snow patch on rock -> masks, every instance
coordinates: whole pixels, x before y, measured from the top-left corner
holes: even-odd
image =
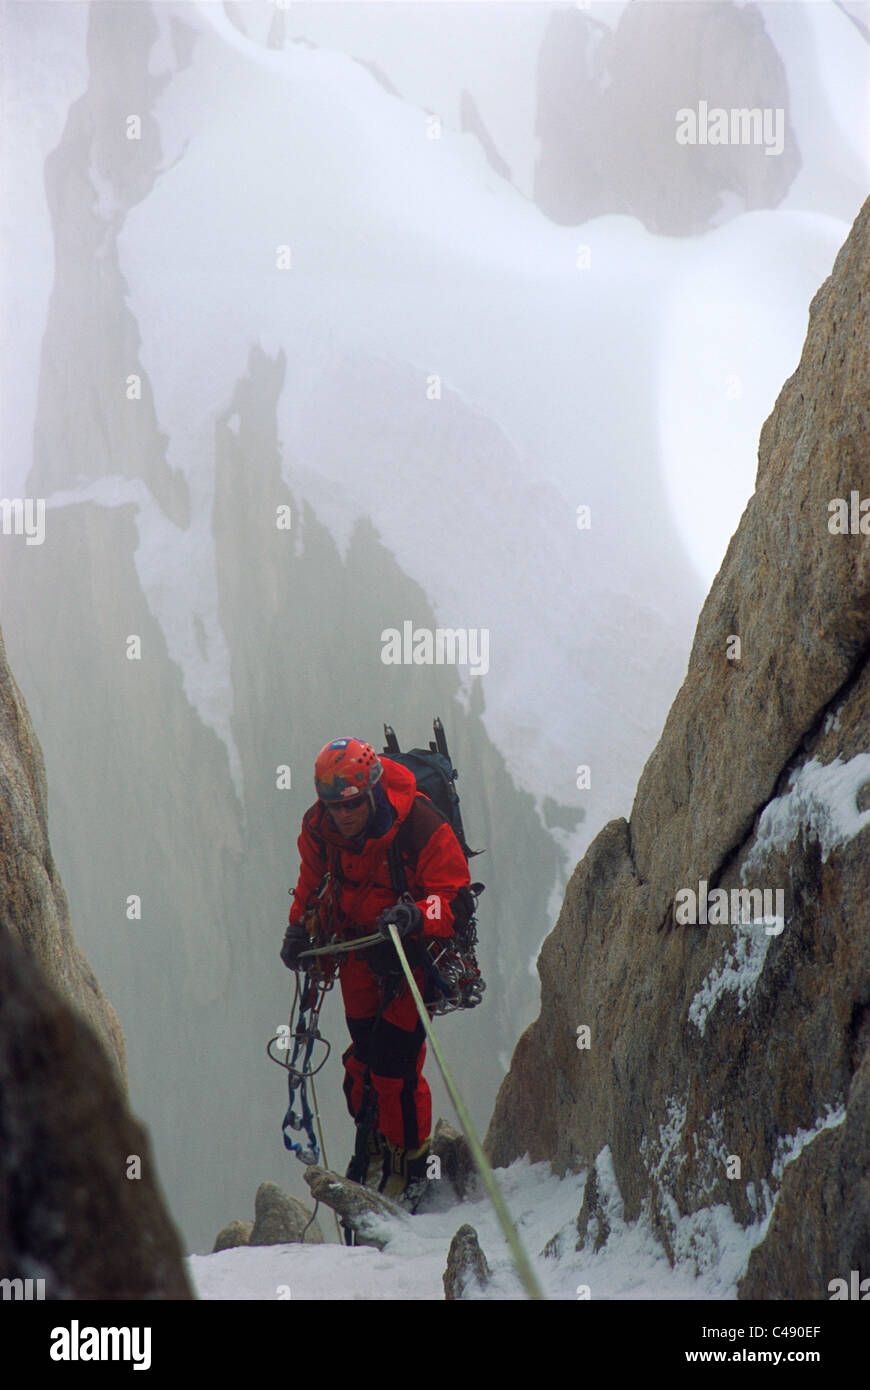
[[[844,763],[839,757],[825,766],[813,758],[792,775],[787,793],[770,802],[761,814],[755,843],[741,870],[742,877],[764,863],[771,852],[784,850],[802,833],[806,839],[818,839],[824,864],[834,849],[842,847],[870,824],[870,811],[859,812],[857,802],[858,793],[870,779],[870,753],[861,753]]]
[[[771,925],[766,918],[759,922],[733,924],[734,938],[726,949],[723,959],[706,977],[701,988],[694,997],[688,1011],[688,1018],[703,1036],[710,1016],[721,998],[727,993],[736,993],[738,1013],[743,1013],[750,1002],[763,969],[772,935],[764,924]]]

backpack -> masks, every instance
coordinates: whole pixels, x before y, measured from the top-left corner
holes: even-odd
[[[478,897],[484,890],[484,884],[476,882],[459,890],[462,911],[456,914],[453,938],[428,938],[422,954],[429,985],[426,1002],[429,1015],[442,1014],[477,1006],[486,987],[476,959],[477,927],[475,915]],[[385,741],[384,754],[414,773],[418,793],[423,793],[453,829],[467,862],[480,851],[470,850],[465,836],[455,784],[458,774],[451,761],[441,719],[436,717],[433,722],[434,739],[427,750],[418,748],[402,753],[392,725],[384,725]],[[393,889],[398,899],[409,890],[400,831],[387,852]]]

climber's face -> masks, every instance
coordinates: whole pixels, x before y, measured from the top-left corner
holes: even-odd
[[[370,807],[368,797],[364,795],[344,802],[329,802],[329,813],[339,833],[345,838],[352,839],[361,833],[369,819]]]

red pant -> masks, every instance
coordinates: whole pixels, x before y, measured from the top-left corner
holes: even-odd
[[[431,1131],[431,1092],[422,1072],[425,1055],[425,1032],[406,981],[381,1012],[382,996],[379,981],[360,957],[352,954],[342,965],[340,975],[343,998],[352,1044],[343,1057],[345,1072],[344,1091],[351,1116],[356,1119],[362,1110],[366,1068],[377,1100],[377,1130],[395,1146],[414,1150],[420,1147]],[[422,993],[424,977],[422,967],[412,973]]]

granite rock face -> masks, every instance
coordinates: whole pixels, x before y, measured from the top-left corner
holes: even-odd
[[[48,1299],[190,1299],[178,1236],[164,1206],[146,1133],[127,1108],[124,1039],[119,1022],[72,934],[66,900],[48,842],[43,759],[27,711],[10,671],[0,635],[0,1192],[0,1268],[8,1279],[42,1279]]]
[[[126,1087],[126,1053],[123,1033],[115,1010],[103,992],[71,930],[67,901],[48,841],[46,781],[42,755],[28,712],[8,665],[3,639],[0,631],[0,930],[7,930],[35,960],[61,995],[85,1017],[102,1041],[122,1083]]]
[[[676,1257],[680,1217],[693,1217],[699,1230],[716,1204],[727,1204],[741,1227],[755,1227],[757,1242],[740,1289],[741,1296],[827,1298],[829,1282],[857,1268],[870,1275],[870,1107],[867,1096],[870,1061],[870,813],[870,204],[865,205],[826,282],[813,300],[804,352],[761,433],[756,487],[700,616],[686,677],[639,783],[630,819],[608,823],[573,873],[557,925],[541,951],[542,1014],[520,1039],[486,1138],[490,1156],[501,1165],[526,1152],[563,1172],[588,1166],[596,1176],[581,1213],[580,1240],[606,1241],[606,1211],[618,1195],[627,1221],[643,1217]]]
[[[833,1280],[842,1279],[849,1285],[852,1270],[860,1271],[859,1278],[866,1277],[870,1264],[870,1232],[867,1225],[870,1200],[870,1050],[865,1050],[863,1062],[851,1081],[845,1122],[820,1134],[804,1149],[799,1162],[788,1165],[766,1239],[751,1253],[747,1270],[737,1289],[742,1298],[766,1298],[773,1289],[777,1297],[802,1300],[831,1296]],[[827,1218],[807,1223],[807,1212]]]
[[[8,1279],[44,1279],[46,1299],[190,1299],[180,1242],[163,1203],[146,1132],[129,1112],[115,1073],[94,1033],[57,993],[6,929],[0,929],[0,1185],[5,1197],[0,1209],[0,1268]]]

